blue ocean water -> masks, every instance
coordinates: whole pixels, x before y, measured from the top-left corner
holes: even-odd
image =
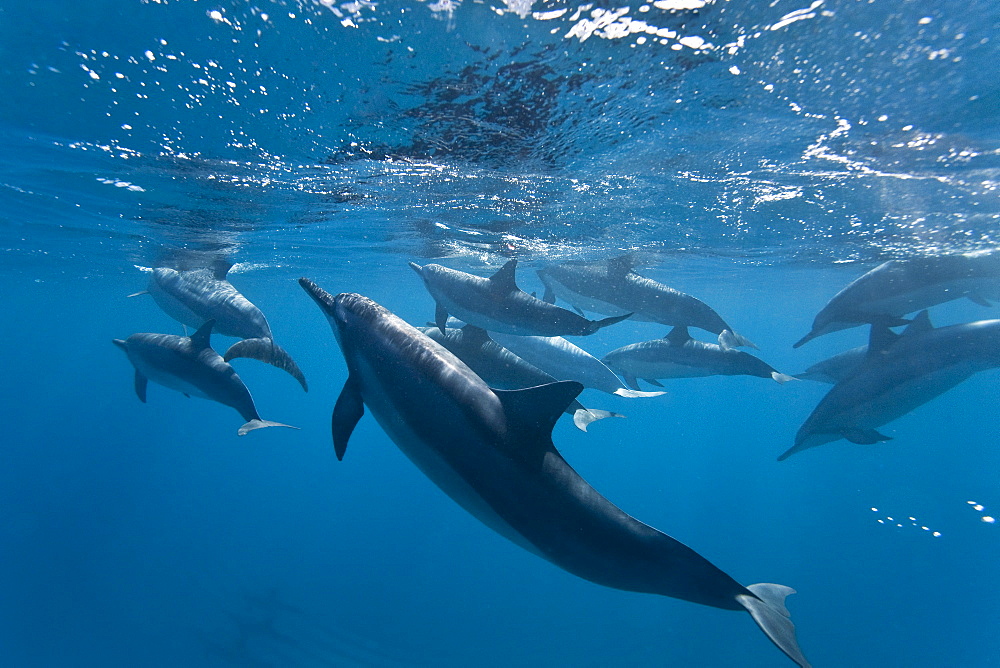
[[[515,256],[523,289],[542,290],[532,271],[549,263],[633,254],[644,274],[703,299],[760,348],[758,355],[786,374],[865,341],[863,328],[831,334],[793,351],[818,310],[843,286],[884,259],[995,248],[1000,242],[1000,90],[994,75],[1000,14],[995,3],[668,0],[617,5],[512,0],[211,2],[168,0],[26,3],[0,0],[0,277],[0,312],[8,342],[0,394],[5,413],[0,474],[0,663],[13,666],[655,666],[791,666],[746,616],[669,599],[602,588],[566,574],[487,529],[430,484],[368,417],[360,422],[343,463],[334,458],[328,421],[347,371],[328,324],[295,282],[306,275],[331,292],[360,291],[416,324],[433,318],[434,303],[406,263],[434,261],[485,276]],[[1000,513],[997,372],[988,370],[882,429],[894,440],[871,447],[841,441],[777,462],[828,385],[742,377],[670,380],[663,398],[626,399],[585,391],[585,404],[626,414],[580,432],[564,419],[553,432],[556,447],[585,478],[622,509],[689,545],[744,584],[776,581],[799,590],[788,602],[803,650],[815,666],[984,666],[1000,664],[997,526],[983,519]],[[195,266],[217,256],[236,262],[230,281],[267,314],[277,339],[296,359],[311,384],[307,394],[285,373],[251,360],[234,360],[263,417],[300,426],[236,435],[240,417],[228,408],[151,385],[145,406],[133,394],[131,366],[110,340],[145,331],[181,334],[183,329],[143,295],[149,267],[174,263]],[[662,325],[628,321],[575,341],[595,354],[664,334]],[[936,325],[999,317],[997,310],[961,300],[933,309]]]

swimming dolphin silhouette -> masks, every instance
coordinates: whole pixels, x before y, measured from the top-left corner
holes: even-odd
[[[661,396],[665,392],[659,391],[648,392],[625,388],[620,378],[599,359],[562,337],[521,336],[497,333],[490,334],[496,342],[526,361],[549,374],[553,380],[573,380],[581,383],[585,387],[628,398]]]
[[[551,431],[558,417],[583,388],[579,383],[564,381],[517,391],[492,390],[456,356],[370,299],[356,294],[330,295],[304,277],[299,282],[320,307],[331,326],[347,363],[348,378],[333,410],[333,441],[338,458],[343,456],[351,434],[367,407],[391,439],[436,485],[479,520],[513,542],[573,574],[596,583],[624,590],[659,594],[729,610],[747,610],[772,641],[802,667],[809,665],[799,649],[784,598],[795,590],[781,585],[761,584],[744,587],[688,547],[624,513],[587,484],[558,453],[551,441]]]
[[[442,345],[460,359],[492,388],[508,390],[528,388],[551,383],[557,380],[493,340],[485,330],[471,325],[466,325],[460,329],[447,328],[443,334],[437,327],[418,328],[421,332]],[[625,417],[617,413],[599,409],[587,409],[578,400],[574,400],[564,411],[573,416],[574,424],[583,431],[594,421],[610,417]]]
[[[717,375],[747,375],[772,379],[780,383],[792,380],[792,376],[780,373],[760,359],[747,353],[696,340],[689,335],[686,327],[674,327],[664,338],[624,346],[608,353],[602,361],[625,380],[626,384],[637,389],[637,377],[658,386],[662,386],[654,379],[665,378],[684,378]]]
[[[628,314],[592,321],[565,309],[543,301],[520,290],[515,283],[516,259],[512,259],[488,279],[434,264],[421,266],[411,262],[410,266],[422,279],[437,305],[435,322],[441,330],[445,329],[449,313],[463,321],[489,331],[513,334],[547,336],[576,335],[589,335],[604,327],[626,319]]]
[[[854,371],[830,389],[796,434],[794,445],[777,458],[783,460],[798,452],[844,438],[856,444],[872,444],[891,439],[876,429],[906,414],[957,385],[979,371],[1000,366],[1000,320],[987,320],[938,328],[933,327],[926,311],[922,311],[902,334],[895,334],[886,327],[873,325],[867,355]]]
[[[910,258],[888,261],[864,274],[839,291],[816,316],[810,332],[792,346],[796,348],[821,335],[866,324],[874,324],[892,327],[908,323],[902,316],[945,302],[965,297],[980,305],[990,306],[988,299],[1000,300],[1000,252],[978,252],[965,254]]]
[[[289,373],[308,391],[307,383],[302,372],[288,353],[274,342],[271,329],[263,313],[228,281],[227,275],[232,264],[218,260],[212,267],[179,271],[168,267],[159,267],[152,270],[148,289],[130,296],[149,293],[165,313],[181,323],[197,328],[209,320],[216,321],[215,332],[243,339],[229,348],[223,357],[227,362],[237,358],[252,358],[272,365]]]
[[[608,315],[632,314],[632,319],[659,323],[667,325],[696,327],[717,334],[719,344],[725,348],[745,346],[757,348],[752,342],[737,333],[709,306],[697,298],[635,273],[631,261],[627,256],[610,260],[605,265],[572,263],[545,267],[537,272],[545,287],[543,300],[553,303],[558,296],[572,305],[580,312],[587,310]]]
[[[255,429],[278,426],[296,428],[285,424],[261,419],[248,390],[233,368],[210,346],[210,337],[214,322],[210,320],[189,337],[151,333],[136,333],[123,340],[114,338],[113,343],[124,351],[135,368],[135,391],[141,402],[145,403],[148,380],[188,395],[209,399],[236,409],[247,422],[236,432],[241,436]]]
[[[803,372],[794,376],[801,380],[810,380],[834,384],[842,380],[855,371],[867,355],[868,345],[863,345],[844,351],[810,366]]]

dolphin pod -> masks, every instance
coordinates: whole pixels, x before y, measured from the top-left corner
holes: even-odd
[[[778,457],[783,460],[798,452],[844,438],[856,444],[872,444],[891,439],[878,432],[877,428],[906,414],[955,386],[979,371],[1000,367],[1000,320],[991,320],[934,328],[926,311],[922,311],[901,334],[895,334],[885,326],[873,325],[866,356],[854,369],[832,387],[798,431],[793,447]]]
[[[794,378],[778,372],[772,367],[753,355],[718,345],[695,340],[689,335],[687,327],[679,326],[672,329],[664,338],[628,345],[609,352],[602,360],[606,365],[621,376],[630,387],[638,389],[637,379],[641,378],[655,385],[661,385],[655,380],[661,378],[684,378],[717,375],[747,375],[773,379],[782,384]]]
[[[995,251],[890,260],[876,267],[853,281],[834,296],[815,318],[810,332],[792,346],[797,348],[821,335],[865,324],[888,326],[899,326],[907,323],[903,316],[952,300],[966,298],[980,305],[989,306],[989,299],[1000,300],[1000,252]]]
[[[512,259],[488,279],[434,264],[421,266],[411,262],[410,266],[422,279],[437,305],[435,323],[444,332],[449,314],[485,330],[512,334],[542,336],[589,335],[602,328],[628,318],[630,313],[594,321],[536,298],[519,289],[515,281],[516,259]]]
[[[138,398],[145,404],[148,380],[191,396],[199,396],[236,409],[246,422],[236,433],[241,436],[255,429],[278,426],[295,428],[288,425],[261,419],[248,390],[233,368],[210,345],[210,337],[214,322],[210,320],[189,337],[150,333],[136,333],[123,340],[114,338],[113,343],[124,351],[135,368],[134,386]]]
[[[209,320],[215,320],[217,333],[244,339],[230,346],[224,356],[226,362],[236,358],[252,358],[272,365],[291,374],[307,392],[308,388],[304,375],[289,354],[274,342],[270,327],[263,313],[228,281],[227,276],[231,263],[218,261],[210,268],[181,270],[165,267],[154,268],[146,291],[169,316],[186,325],[197,328]]]
[[[582,578],[612,588],[663,595],[728,610],[746,610],[775,645],[800,666],[809,666],[799,647],[784,598],[795,591],[786,586],[764,583],[745,587],[685,545],[624,513],[587,484],[557,452],[550,437],[554,423],[584,387],[574,381],[562,381],[527,389],[507,391],[492,389],[455,355],[372,300],[357,294],[330,295],[305,277],[298,282],[326,316],[347,363],[348,377],[333,410],[332,429],[335,450],[342,459],[354,428],[367,408],[395,444],[443,491],[480,521],[521,547]]]
[[[544,300],[554,304],[556,296],[562,298],[581,312],[587,310],[610,315],[631,314],[632,319],[661,323],[666,325],[695,327],[717,334],[719,343],[723,348],[742,347],[758,347],[737,333],[709,306],[697,298],[635,273],[629,257],[611,259],[605,265],[575,264],[552,265],[539,270],[537,274],[545,286]]]

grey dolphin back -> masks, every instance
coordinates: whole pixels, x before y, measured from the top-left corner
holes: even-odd
[[[228,349],[223,358],[227,362],[237,358],[251,358],[269,364],[288,373],[298,381],[304,390],[308,392],[308,385],[303,373],[290,355],[270,338],[253,338],[242,340],[234,344]]]
[[[748,585],[747,589],[754,595],[741,594],[737,596],[737,601],[744,606],[761,629],[775,645],[802,668],[810,668],[810,664],[804,656],[798,644],[793,623],[783,600],[789,595],[797,592],[789,586],[768,583]]]

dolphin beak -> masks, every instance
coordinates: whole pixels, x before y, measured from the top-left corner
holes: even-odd
[[[335,298],[312,281],[306,278],[299,278],[299,284],[304,290],[320,307],[327,317],[334,317],[336,304]]]
[[[127,352],[127,345],[125,341],[120,339],[113,339],[113,343],[118,347],[124,351]]]
[[[801,339],[792,346],[794,348],[799,348],[799,347],[815,338],[819,335],[815,330],[812,330]]]
[[[413,262],[409,262],[409,265],[417,274],[423,278],[422,267],[419,265]]]

